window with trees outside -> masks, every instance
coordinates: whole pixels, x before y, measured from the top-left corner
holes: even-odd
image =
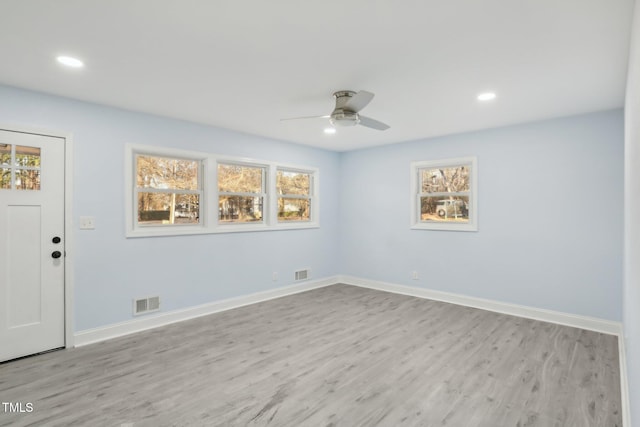
[[[135,159],[136,169],[136,180],[137,224],[141,226],[156,225],[187,225],[200,224],[200,202],[202,198],[202,186],[201,181],[202,161],[197,159],[187,159],[163,157],[141,154],[137,154]]]
[[[264,213],[264,202],[266,197],[265,184],[265,167],[239,164],[219,163],[217,168],[218,202],[219,219],[220,223],[247,222],[262,222]]]
[[[183,150],[128,144],[126,148],[125,170],[129,171],[125,177],[126,189],[126,237],[135,237],[258,231],[319,227],[319,172],[317,168],[303,166]]]
[[[477,162],[475,157],[431,161],[415,162],[411,164],[412,192],[412,228],[421,229],[444,230],[477,231]]]
[[[278,197],[278,221],[309,221],[311,208],[311,192],[312,174],[308,172],[283,169],[278,169],[276,176],[276,186]]]

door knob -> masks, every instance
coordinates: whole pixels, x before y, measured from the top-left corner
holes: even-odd
[[[52,242],[55,244],[57,244],[61,242],[61,238],[57,236],[55,236],[54,238],[53,236]]]
[[[54,251],[54,253],[53,251],[51,255],[52,257],[52,258],[56,259],[60,258],[62,254],[61,253],[60,251]]]

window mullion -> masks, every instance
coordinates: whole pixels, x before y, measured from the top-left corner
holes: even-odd
[[[278,198],[297,199],[306,200],[311,200],[312,198],[311,196],[307,195],[286,194],[281,194],[283,195],[278,195]]]
[[[266,197],[266,193],[243,192],[234,192],[223,191],[219,192],[220,197],[221,196],[229,196],[248,197]]]

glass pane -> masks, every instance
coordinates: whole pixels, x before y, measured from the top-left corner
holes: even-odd
[[[239,196],[220,196],[219,201],[219,219],[221,223],[240,222],[253,222],[262,221],[263,213],[263,197]]]
[[[218,190],[222,192],[251,193],[263,193],[263,184],[262,180],[263,174],[263,168],[229,164],[218,164]]]
[[[15,159],[15,165],[23,167],[40,167],[40,147],[16,146]]]
[[[198,178],[200,161],[194,160],[177,159],[139,155],[136,159],[137,185],[138,188],[173,189],[194,190],[198,190]]]
[[[277,170],[277,177],[276,181],[278,194],[283,195],[310,195],[310,174],[290,171]]]
[[[452,222],[469,222],[469,196],[441,196],[433,197],[427,196],[421,198],[421,213],[420,217],[421,221]]]
[[[310,221],[310,201],[306,199],[278,198],[278,221]]]
[[[0,189],[10,189],[11,187],[11,169],[5,168],[0,168]]]
[[[463,192],[470,191],[470,167],[467,165],[460,165],[460,166],[437,168],[421,169],[421,192],[425,193],[440,192]]]
[[[11,165],[11,145],[7,144],[0,144],[0,165]]]
[[[199,195],[193,194],[155,193],[142,192],[138,194],[138,223],[142,225],[183,224],[199,224]]]
[[[40,190],[40,170],[15,170],[15,188],[18,190]]]

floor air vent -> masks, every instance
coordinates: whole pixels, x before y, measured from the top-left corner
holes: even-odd
[[[158,311],[160,307],[159,295],[152,297],[138,299],[134,299],[133,306],[133,315],[139,315],[151,312]]]
[[[310,271],[307,269],[303,270],[300,270],[295,272],[295,281],[300,281],[309,279],[310,275]]]

